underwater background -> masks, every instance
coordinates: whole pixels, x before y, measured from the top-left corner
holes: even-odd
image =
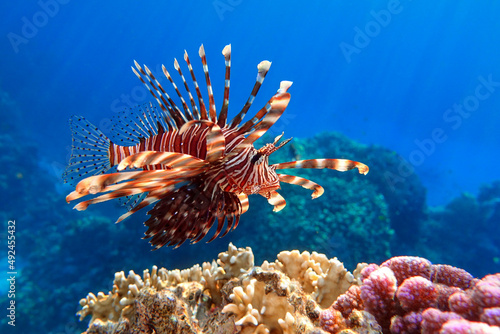
[[[379,263],[394,255],[415,255],[463,268],[477,277],[500,271],[500,137],[497,132],[500,125],[500,4],[496,2],[458,1],[316,1],[312,2],[280,1],[217,0],[202,2],[180,1],[98,1],[43,0],[18,3],[1,2],[0,83],[0,161],[1,275],[8,279],[7,221],[16,220],[16,328],[9,326],[3,313],[0,332],[77,333],[87,327],[74,316],[80,300],[90,291],[108,291],[114,272],[122,270],[140,272],[154,264],[168,268],[185,268],[217,257],[230,241],[239,247],[252,246],[257,263],[274,258],[279,251],[296,249],[314,251],[337,257],[352,271],[358,262]],[[70,156],[71,138],[68,120],[71,115],[82,115],[109,135],[110,120],[123,110],[153,99],[129,68],[135,60],[156,70],[163,64],[173,71],[173,57],[181,59],[185,48],[189,52],[199,80],[202,66],[195,56],[201,43],[205,46],[217,107],[222,104],[224,75],[223,46],[232,44],[232,69],[229,117],[234,116],[245,103],[255,79],[257,64],[263,60],[273,61],[272,67],[248,116],[252,115],[275,93],[281,80],[292,80],[291,101],[282,118],[270,129],[268,141],[285,130],[285,138],[294,137],[293,142],[270,159],[276,162],[302,158],[350,158],[370,165],[368,176],[331,171],[303,170],[296,173],[324,186],[326,194],[312,202],[308,190],[284,185],[281,192],[287,200],[287,208],[276,214],[264,199],[250,196],[250,208],[235,231],[211,243],[186,244],[175,250],[165,247],[153,253],[143,237],[145,212],[137,214],[116,226],[114,222],[125,210],[116,203],[98,205],[83,212],[73,211],[64,198],[73,188],[62,183],[61,175]],[[0,287],[0,305],[7,305],[8,284],[2,276]]]

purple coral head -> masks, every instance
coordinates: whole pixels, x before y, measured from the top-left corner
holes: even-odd
[[[492,327],[484,323],[474,322],[463,319],[459,320],[451,320],[445,323],[442,327],[440,334],[468,334],[472,333],[481,334],[500,334],[500,328],[496,327]]]
[[[418,312],[411,312],[403,316],[394,316],[391,321],[390,332],[393,333],[418,334],[421,333],[422,314]]]
[[[426,309],[430,307],[434,307],[437,305],[438,291],[432,282],[423,277],[417,276],[406,279],[398,289],[397,294],[398,299],[403,309],[407,311],[416,311]]]
[[[337,333],[341,330],[346,328],[345,321],[340,311],[330,307],[330,308],[321,311],[319,319],[320,321],[320,327],[327,332],[332,334]]]
[[[424,258],[419,257],[405,256],[401,256],[397,257],[394,257],[384,262],[380,267],[389,267],[393,271],[398,283],[400,284],[406,279],[410,277],[416,276],[420,276],[429,279],[431,275],[431,262]]]
[[[448,265],[432,265],[431,272],[431,276],[430,280],[435,283],[440,283],[452,287],[457,287],[462,289],[466,289],[470,287],[477,281],[471,274],[464,270],[460,268],[455,267]]]
[[[444,312],[434,308],[429,308],[422,313],[422,333],[438,333],[441,328],[443,324],[451,320],[456,320],[463,319],[459,315],[453,312]]]
[[[484,310],[480,317],[481,321],[489,324],[490,325],[499,326],[500,328],[500,307],[497,307],[493,308],[489,308]]]
[[[395,301],[394,299],[397,287],[397,281],[391,269],[387,267],[382,267],[370,273],[369,277],[364,280],[361,288],[361,298],[365,307],[365,310],[373,315],[384,329],[389,329],[390,321],[395,312]]]
[[[493,275],[489,275],[485,277],[475,285],[473,289],[473,293],[472,298],[475,303],[481,307],[484,308],[500,307],[500,274]]]
[[[478,308],[473,302],[469,294],[462,291],[458,291],[451,295],[448,301],[449,303],[450,310],[459,314],[468,319],[473,319],[477,316],[478,312]]]
[[[369,264],[369,265],[362,269],[361,273],[360,273],[362,281],[367,278],[368,278],[371,273],[376,270],[380,268],[379,267],[377,264]]]

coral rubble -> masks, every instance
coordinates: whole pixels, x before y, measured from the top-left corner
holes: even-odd
[[[447,265],[436,265],[423,258],[403,256],[391,258],[380,265],[372,264],[360,264],[353,273],[348,272],[340,261],[315,252],[283,251],[272,264],[266,261],[260,266],[254,266],[252,250],[248,247],[244,249],[230,245],[227,252],[220,253],[217,261],[208,262],[183,270],[168,270],[154,266],[151,271],[145,270],[142,276],[130,271],[126,276],[124,272],[116,272],[112,291],[107,294],[100,292],[96,295],[92,293],[80,301],[82,309],[77,313],[81,319],[91,316],[87,333],[202,333],[206,334],[245,333],[283,333],[338,334],[361,333],[500,333],[500,274],[488,275],[479,281],[464,270]]]

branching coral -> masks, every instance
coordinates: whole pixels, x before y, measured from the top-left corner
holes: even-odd
[[[310,293],[313,299],[323,308],[327,307],[333,303],[338,296],[346,291],[354,283],[354,276],[344,268],[344,266],[337,258],[329,259],[323,254],[315,253],[317,252],[310,253],[306,251],[301,253],[296,250],[294,251],[284,251],[278,254],[276,262],[270,264],[264,261],[262,268],[266,270],[272,269],[281,271],[289,277],[298,281],[306,293]]]
[[[321,331],[319,325],[322,306],[327,307],[341,294],[357,281],[337,259],[329,259],[323,254],[293,251],[280,253],[277,260],[272,263],[265,262],[260,268],[253,265],[253,254],[250,248],[237,248],[230,243],[228,251],[219,254],[218,260],[197,265],[185,270],[168,270],[154,266],[151,271],[145,270],[142,276],[130,271],[127,276],[122,272],[116,273],[112,290],[107,295],[101,292],[96,295],[91,293],[80,301],[82,308],[78,313],[81,319],[91,316],[88,333],[106,333],[111,331],[116,333],[141,332],[145,323],[154,324],[155,333],[168,333],[174,328],[182,328],[187,333],[232,333],[236,330],[242,333],[311,333]],[[167,310],[176,316],[177,322],[162,320],[157,317],[159,313],[166,315]],[[356,326],[363,326],[362,317],[357,316]],[[223,322],[233,324],[223,328],[218,325]]]

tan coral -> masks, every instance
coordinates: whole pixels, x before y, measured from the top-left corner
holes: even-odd
[[[238,277],[248,272],[254,267],[254,256],[252,251],[250,247],[246,247],[245,249],[236,247],[230,242],[227,252],[220,253],[218,257],[217,263],[223,270],[219,271],[218,274],[217,279],[229,279],[233,277]]]
[[[232,314],[239,333],[251,334],[264,333],[288,334],[297,333],[305,333],[317,328],[315,322],[319,313],[316,303],[303,290],[297,281],[291,281],[284,273],[273,271],[264,271],[256,267],[252,272],[240,279],[241,285],[232,287],[232,292],[229,296],[230,303],[226,304],[222,310],[223,314]]]
[[[296,250],[292,251],[284,251],[278,254],[277,259],[274,264],[265,262],[262,266],[263,269],[276,269],[281,271],[287,275],[292,279],[298,280],[306,293],[310,293],[317,303],[323,308],[329,307],[337,297],[346,291],[352,284],[356,283],[353,275],[345,269],[343,265],[337,258],[329,259],[324,254],[320,254],[316,252],[310,253],[306,251],[301,253]]]
[[[181,329],[185,333],[243,333],[266,334],[320,333],[319,322],[319,315],[322,308],[329,307],[336,298],[353,284],[357,284],[360,268],[355,271],[356,277],[349,273],[337,259],[329,259],[323,254],[293,251],[279,253],[276,261],[271,263],[264,262],[260,268],[253,265],[254,257],[250,248],[237,248],[230,243],[228,251],[219,254],[217,261],[208,262],[183,270],[168,270],[154,266],[151,270],[144,270],[142,277],[131,270],[126,277],[123,271],[116,274],[112,290],[107,294],[100,292],[96,296],[91,293],[79,302],[83,309],[77,313],[82,319],[88,315],[92,317],[87,333],[123,333],[147,331],[145,324],[155,322],[155,333],[168,333]],[[169,319],[156,319],[160,313]],[[177,329],[177,324],[183,325]]]
[[[242,333],[276,332],[276,328],[282,328],[280,322],[287,318],[287,314],[294,311],[286,298],[282,296],[278,296],[275,292],[265,293],[266,284],[258,281],[254,278],[248,278],[242,279],[242,286],[235,287],[230,297],[232,303],[226,305],[221,312],[226,313],[233,313],[235,316],[235,325],[242,329]],[[284,325],[289,327],[289,322],[284,321]]]

